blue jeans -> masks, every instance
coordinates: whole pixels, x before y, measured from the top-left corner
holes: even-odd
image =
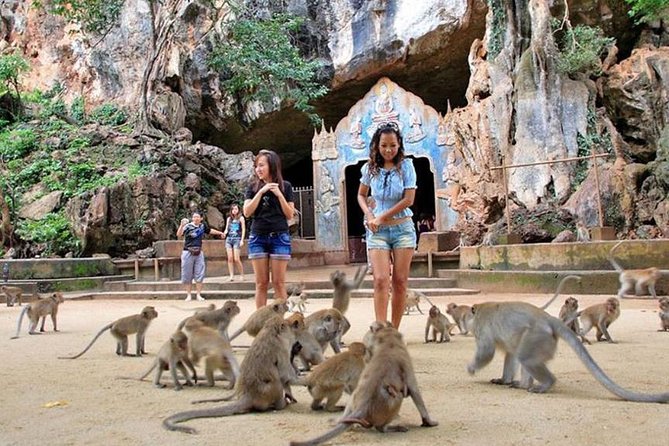
[[[288,232],[274,232],[269,234],[263,235],[251,233],[248,242],[248,258],[252,260],[266,258],[281,260],[290,260],[291,256],[291,240]]]
[[[239,250],[240,248],[241,238],[239,237],[227,237],[225,243],[226,248]]]
[[[368,250],[377,249],[392,250],[402,248],[408,248],[415,249],[416,245],[416,232],[412,221],[409,218],[406,222],[395,225],[381,225],[376,233],[372,233],[368,229],[366,239]]]

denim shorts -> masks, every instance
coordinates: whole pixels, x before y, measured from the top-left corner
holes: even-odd
[[[232,237],[227,237],[225,243],[226,248],[239,250],[240,246],[241,238],[237,237],[231,238]]]
[[[373,233],[368,230],[366,235],[367,249],[376,249],[391,250],[405,248],[416,249],[416,235],[415,228],[411,219],[408,219],[406,222],[391,226],[381,225],[377,232]]]
[[[291,256],[291,240],[288,232],[274,232],[269,234],[263,235],[251,233],[248,242],[248,259],[258,259],[267,258],[281,260],[290,260]]]

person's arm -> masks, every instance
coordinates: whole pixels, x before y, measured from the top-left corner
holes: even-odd
[[[254,214],[261,201],[263,194],[272,189],[272,187],[278,187],[277,183],[267,183],[258,190],[252,198],[248,198],[244,201],[243,208],[243,212],[244,216],[248,218]]]
[[[185,218],[181,220],[180,225],[177,230],[176,234],[177,238],[179,238],[183,235],[184,229],[186,225],[189,221]]]
[[[375,218],[379,224],[385,223],[393,219],[393,216],[397,214],[406,208],[410,207],[414,202],[416,190],[414,187],[410,189],[405,189],[403,196],[399,201],[385,212],[379,215]]]
[[[358,203],[360,208],[363,212],[363,213],[368,222],[369,221],[374,218],[374,214],[369,208],[367,202],[367,198],[369,191],[369,186],[361,183],[359,187],[357,198]]]
[[[239,219],[241,227],[241,237],[240,246],[243,246],[244,242],[246,229],[245,228],[245,220],[244,216],[240,216]]]
[[[231,217],[227,217],[226,222],[225,228],[223,232],[223,237],[226,237],[229,230],[230,218]]]
[[[284,182],[284,186],[286,190],[290,197],[290,201],[289,201],[276,183],[276,187],[273,187],[271,190],[275,195],[278,199],[282,212],[287,220],[293,218],[295,210],[294,206],[294,202],[292,200],[292,186]]]

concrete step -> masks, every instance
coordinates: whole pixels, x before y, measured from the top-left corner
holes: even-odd
[[[25,293],[30,294],[34,292],[50,292],[57,291],[66,292],[84,290],[101,290],[105,288],[105,284],[110,283],[124,283],[134,278],[134,276],[117,274],[119,275],[94,276],[65,278],[41,279],[34,279],[12,280],[6,283],[8,285],[21,287]]]
[[[181,300],[185,298],[185,292],[182,290],[146,290],[142,291],[94,291],[71,293],[66,296],[66,299],[77,300],[108,299],[132,299]],[[205,299],[212,300],[229,300],[250,299],[254,298],[254,290],[203,290],[202,295]],[[457,295],[465,295],[478,294],[478,290],[455,288],[427,288],[419,290],[429,297],[433,297]],[[309,299],[332,299],[332,289],[314,289],[309,291]],[[373,294],[373,289],[362,289],[352,292],[352,298],[371,298]],[[270,297],[274,294],[271,289],[268,293]]]
[[[438,277],[453,279],[462,287],[479,289],[484,292],[497,292],[502,291],[506,293],[553,293],[562,278],[571,274],[581,276],[581,281],[568,281],[563,288],[562,294],[617,294],[620,285],[618,272],[611,270],[532,271],[485,271],[469,269],[463,269],[453,270],[437,270]],[[669,270],[661,270],[663,274],[656,284],[656,291],[658,295],[669,295]]]
[[[183,289],[183,285],[177,281],[125,281],[109,282],[105,284],[104,291],[117,292],[166,291],[179,291]],[[213,278],[206,280],[203,285],[203,290],[208,291],[230,291],[237,292],[248,291],[253,292],[255,289],[255,283],[251,280],[252,276],[247,274],[247,280],[241,282],[239,281],[227,282],[222,278]],[[455,280],[451,279],[437,278],[409,278],[409,288],[421,290],[435,288],[454,288],[456,284]],[[312,280],[305,282],[305,289],[309,291],[322,290],[333,290],[332,285],[329,280]],[[373,282],[370,276],[362,282],[361,289],[373,289]]]

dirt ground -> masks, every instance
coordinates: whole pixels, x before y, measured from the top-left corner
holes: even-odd
[[[165,431],[160,425],[164,416],[192,408],[190,400],[218,397],[225,392],[218,382],[215,388],[199,387],[173,392],[166,373],[163,379],[170,387],[156,390],[149,381],[118,380],[118,376],[139,376],[151,363],[156,352],[188,310],[203,304],[172,301],[66,301],[59,314],[60,333],[28,336],[25,324],[20,338],[12,341],[20,308],[0,307],[0,323],[5,334],[0,339],[5,387],[0,397],[0,445],[80,445],[84,444],[135,445],[281,445],[293,440],[310,438],[330,427],[335,415],[309,411],[310,398],[305,388],[295,387],[294,392],[299,402],[282,411],[214,419],[193,420],[187,423],[198,430],[197,436]],[[420,417],[410,399],[404,401],[398,421],[410,427],[409,432],[381,434],[356,427],[329,444],[383,445],[428,444],[483,445],[588,444],[626,445],[631,444],[668,445],[669,405],[622,402],[598,384],[563,342],[551,366],[559,381],[548,394],[539,395],[490,384],[489,379],[501,376],[502,357],[499,353],[491,364],[472,378],[464,368],[474,355],[474,337],[456,335],[450,343],[437,345],[422,343],[426,316],[414,313],[404,318],[402,326],[427,408],[439,427],[420,428]],[[669,333],[656,332],[659,326],[655,300],[624,300],[620,319],[610,329],[618,344],[598,343],[587,348],[606,372],[618,383],[630,389],[648,392],[669,392]],[[120,317],[136,313],[146,304],[156,305],[159,315],[147,332],[147,358],[118,358],[114,353],[115,344],[110,334],[103,335],[86,355],[76,360],[59,360],[56,356],[77,354],[102,326]],[[353,299],[348,315],[353,326],[345,341],[360,340],[373,316],[371,299]],[[471,303],[495,300],[523,300],[539,305],[547,296],[482,294],[478,295],[433,298],[442,310],[448,302]],[[252,300],[241,300],[242,313],[231,323],[234,330],[253,310]],[[603,301],[607,296],[578,296],[582,307]],[[309,312],[326,307],[330,302],[312,299],[308,306]],[[243,335],[234,344],[248,345],[251,340]],[[548,310],[557,315],[560,301]],[[239,348],[237,354],[241,361],[245,350]],[[134,352],[134,338],[129,346]]]

